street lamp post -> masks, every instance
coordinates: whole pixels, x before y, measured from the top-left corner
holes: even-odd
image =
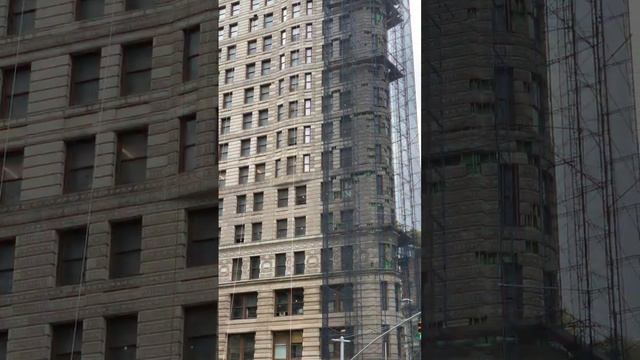
[[[338,342],[340,342],[340,360],[345,360],[345,343],[348,343],[352,341],[350,340],[346,340],[342,334],[339,339],[331,339],[331,341]]]
[[[408,359],[411,360],[413,359],[413,329],[412,322],[410,319],[409,324],[409,337],[408,344],[409,348],[408,355]],[[404,298],[401,300],[404,304],[403,308],[405,317],[408,317],[410,313],[411,315],[412,310],[412,306],[413,300],[408,298]]]

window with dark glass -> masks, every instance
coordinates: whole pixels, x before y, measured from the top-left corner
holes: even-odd
[[[85,263],[82,258],[85,252],[86,236],[87,229],[85,227],[76,229],[60,231],[58,233],[58,258],[57,281],[58,286],[78,284],[81,282],[83,274],[83,267]]]
[[[35,26],[36,0],[9,0],[9,11],[7,25],[7,35],[15,35],[27,33],[33,30]]]
[[[258,114],[258,126],[266,126],[268,123],[268,109],[262,109],[264,110],[260,110]]]
[[[287,139],[289,140],[287,141],[289,146],[292,146],[297,144],[297,128],[290,128],[287,133],[288,133]]]
[[[245,140],[241,140],[240,155],[240,156],[245,157],[249,156],[250,155],[251,141],[250,139],[243,139]]]
[[[147,147],[147,129],[132,131],[118,134],[118,148],[116,168],[116,184],[120,185],[125,184],[136,183],[144,181],[146,177]]]
[[[299,315],[303,315],[304,310],[304,292],[303,288],[295,288],[291,289],[275,290],[275,317],[284,316]]]
[[[295,217],[294,221],[295,229],[295,233],[294,231],[295,236],[302,236],[306,235],[306,217],[302,216],[303,217]]]
[[[16,68],[12,67],[6,68],[3,71],[2,106],[2,116],[6,118],[19,118],[27,116],[30,85],[30,65],[21,65]]]
[[[0,152],[0,165],[2,165],[2,159],[4,159],[4,165],[2,168],[2,174],[3,181],[0,185],[0,204],[5,205],[14,204],[19,202],[21,189],[23,168],[23,151],[14,151],[4,154]]]
[[[249,293],[239,293],[230,295],[232,304],[231,315],[232,320],[257,318],[257,292],[251,292]]]
[[[240,224],[242,225],[235,225],[234,228],[234,243],[244,243],[245,237],[245,228],[244,224]]]
[[[351,311],[353,303],[353,290],[351,284],[336,284],[334,285],[324,286],[322,290],[326,292],[323,298],[328,300],[324,305],[324,311],[329,313],[342,312],[346,312]]]
[[[255,165],[255,182],[261,182],[265,180],[266,166],[264,163],[260,163]]]
[[[275,332],[273,332],[274,349],[273,360],[302,360],[303,342],[302,330]]]
[[[263,38],[263,51],[266,52],[271,51],[273,42],[272,40],[272,36],[267,36]]]
[[[219,144],[218,156],[218,160],[221,161],[226,161],[228,158],[228,147],[229,147],[227,143],[223,143]]]
[[[285,189],[278,189],[277,194],[278,198],[277,203],[278,207],[287,207],[288,205],[288,188],[283,188]]]
[[[262,238],[262,222],[252,223],[252,241],[260,241]]]
[[[270,84],[265,84],[260,86],[260,92],[259,97],[260,101],[268,100],[270,95]]]
[[[237,203],[236,209],[236,213],[245,213],[246,211],[246,195],[239,195],[237,196],[236,197],[236,205]]]
[[[249,175],[249,166],[239,167],[239,179],[238,183],[241,185],[246,184],[248,183]]]
[[[71,323],[56,325],[52,326],[51,360],[58,360],[79,359],[81,358],[82,338],[82,323],[81,321],[75,324]]]
[[[381,281],[380,284],[380,297],[381,309],[384,311],[388,310],[388,283],[385,281]]]
[[[232,275],[232,281],[237,281],[242,279],[242,258],[234,258],[232,261],[232,272],[231,277]]]
[[[296,172],[296,156],[290,156],[286,158],[287,162],[287,167],[286,172],[287,170],[287,175],[294,175]]]
[[[251,40],[247,42],[247,54],[249,55],[253,55],[257,53],[257,40]]]
[[[328,272],[333,271],[333,248],[322,248],[321,251],[321,263],[322,271],[324,272]]]
[[[217,223],[217,208],[207,208],[203,209],[191,210],[187,212],[188,232],[187,257],[187,267],[206,265],[213,265],[217,264],[218,258],[218,238],[215,225],[211,225]]]
[[[305,272],[305,252],[303,251],[297,251],[299,252],[294,252],[294,274],[297,275],[304,274]]]
[[[252,104],[254,101],[254,88],[252,87],[253,88],[248,88],[244,90],[244,104]]]
[[[107,319],[106,326],[106,349],[105,360],[129,360],[136,359],[137,347],[137,315],[126,316]]]
[[[104,0],[77,0],[76,7],[76,20],[92,19],[100,17],[104,15]]]
[[[230,133],[231,123],[231,119],[228,117],[224,117],[226,118],[221,118],[221,122],[220,133],[222,135],[228,134]]]
[[[260,265],[261,261],[260,260],[260,256],[253,256],[251,257],[250,258],[250,279],[258,279],[260,276]]]
[[[350,147],[346,148],[340,149],[340,166],[343,168],[347,168],[352,166],[353,164],[352,153],[352,149],[353,148]]]
[[[139,274],[140,270],[140,258],[142,230],[142,223],[141,219],[129,220],[131,221],[115,222],[111,224],[111,247],[110,278],[120,278]]]
[[[196,127],[196,115],[189,115],[181,119],[181,138],[180,167],[180,171],[190,171],[196,168],[196,138],[197,134]]]
[[[232,334],[228,335],[228,359],[239,360],[254,360],[255,338],[255,333],[246,333],[244,334]]]
[[[155,0],[126,0],[126,10],[148,9],[154,6]]]
[[[14,261],[15,241],[12,239],[5,239],[0,241],[0,294],[7,294],[11,293],[13,283]]]
[[[199,26],[184,31],[184,51],[183,74],[183,79],[186,81],[197,79],[199,74],[200,37],[200,30]]]
[[[184,329],[183,352],[183,360],[196,360],[215,359],[217,351],[217,307],[215,303],[184,308]]]
[[[94,52],[72,55],[71,93],[70,100],[71,105],[86,104],[91,104],[97,102],[99,97],[100,66],[101,60],[101,54],[99,50]]]
[[[287,219],[280,219],[276,221],[276,237],[279,239],[288,237],[287,236]]]
[[[252,125],[252,117],[253,113],[249,112],[250,113],[244,113],[242,116],[242,129],[244,130],[251,129]]]
[[[295,197],[296,195],[295,204],[298,205],[302,205],[306,204],[307,200],[307,189],[306,185],[301,185],[303,186],[296,186],[295,189]]]
[[[341,267],[343,271],[348,270],[353,270],[353,248],[351,245],[341,246]]]
[[[65,178],[64,179],[64,192],[67,193],[90,190],[92,186],[94,166],[95,138],[85,139],[66,142]]]
[[[0,331],[0,360],[6,360],[7,358],[7,349],[8,335],[7,331]]]
[[[285,276],[286,272],[286,253],[279,253],[281,254],[276,254],[276,260],[275,275],[276,277],[280,277]]]
[[[264,193],[262,192],[257,192],[259,193],[254,193],[253,199],[254,199],[253,207],[253,211],[260,211],[263,209],[264,199]]]
[[[151,80],[152,56],[152,41],[140,43],[123,46],[122,95],[129,95],[141,93],[150,90]]]
[[[341,222],[343,229],[348,230],[352,229],[354,225],[354,212],[351,208],[350,210],[343,210],[340,212]]]
[[[265,135],[266,136],[261,136],[257,138],[257,145],[256,150],[257,154],[262,154],[266,152],[267,150],[267,136]]]

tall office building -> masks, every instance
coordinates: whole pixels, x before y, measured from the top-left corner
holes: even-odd
[[[217,312],[217,210],[215,144],[217,136],[217,18],[215,1],[119,0],[1,0],[0,5],[0,62],[2,89],[0,125],[0,323],[0,358],[13,360],[54,359],[213,359],[217,348],[216,318]]]
[[[415,282],[404,281],[400,270],[405,264],[399,250],[414,239],[396,226],[391,137],[392,127],[389,86],[406,74],[388,50],[388,31],[408,21],[406,3],[384,0],[331,1],[309,0],[226,0],[220,3],[218,39],[220,43],[219,202],[220,206],[219,359],[338,359],[341,345],[333,340],[345,337],[347,357],[363,349],[363,359],[403,359],[410,356],[410,334],[401,326],[364,349],[369,342],[404,319],[402,300],[416,297]]]
[[[423,141],[425,178],[425,255],[423,287],[425,291],[426,355],[434,358],[465,359],[495,358],[516,359],[564,358],[562,351],[551,349],[549,332],[540,331],[555,325],[559,319],[558,273],[559,269],[553,151],[548,117],[545,36],[545,5],[543,1],[432,1],[425,4],[426,14],[423,24],[426,52],[426,100],[423,111],[425,137]]]

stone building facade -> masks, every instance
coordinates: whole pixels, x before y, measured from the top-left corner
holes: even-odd
[[[0,205],[0,358],[9,360],[66,358],[99,359],[176,359],[214,358],[217,345],[216,323],[217,305],[217,175],[215,154],[217,138],[217,5],[215,1],[179,0],[64,0],[30,1],[1,0],[0,5],[0,68],[2,72],[1,162]]]

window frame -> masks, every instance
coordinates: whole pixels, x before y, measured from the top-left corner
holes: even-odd
[[[110,244],[109,249],[110,253],[109,260],[109,279],[114,279],[134,276],[140,274],[140,261],[142,250],[142,218],[137,218],[133,219],[110,222]],[[127,236],[125,244],[121,244],[124,249],[119,249],[114,245],[117,243],[116,236],[118,231],[129,226],[137,227],[135,237],[137,247],[129,248],[131,237]],[[132,253],[136,259],[137,270],[132,273],[126,273],[116,272],[117,268],[118,258],[123,257],[128,258]],[[118,227],[122,227],[119,230]]]

